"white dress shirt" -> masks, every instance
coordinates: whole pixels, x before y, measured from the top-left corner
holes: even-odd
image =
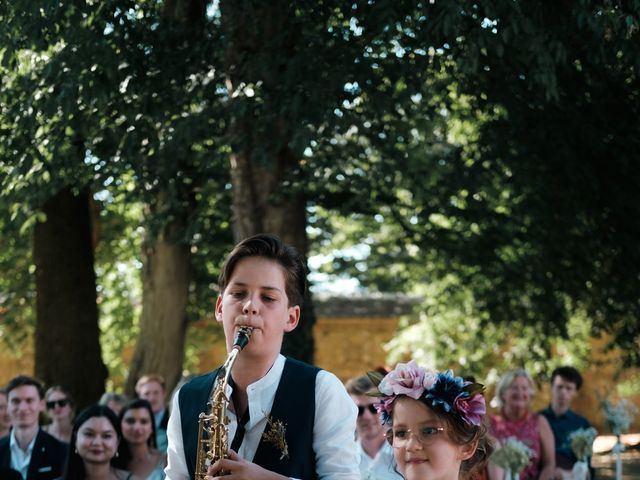
[[[27,447],[26,452],[21,449],[15,436],[15,429],[12,429],[10,437],[10,443],[11,461],[10,468],[11,468],[17,471],[22,475],[23,479],[27,478],[28,470],[32,455],[33,450],[37,436],[37,432]]]
[[[354,436],[357,414],[357,408],[338,378],[330,372],[322,370],[316,375],[315,394],[315,411],[313,437],[313,449],[316,455],[316,469],[319,479],[328,480],[360,480],[359,467],[359,458]],[[252,461],[267,423],[266,415],[270,413],[286,359],[280,354],[267,374],[247,388],[249,415],[249,420],[245,427],[245,435],[237,454],[246,460]],[[168,425],[168,464],[165,471],[168,480],[188,480],[189,476],[183,446],[179,401],[179,395],[175,394]],[[229,420],[229,439],[234,438],[237,425],[237,416],[227,408]],[[228,385],[227,398],[231,398],[231,387]]]
[[[395,462],[393,452],[393,448],[385,441],[380,449],[373,458],[366,453],[358,441],[358,450],[361,459],[360,464],[361,480],[401,480],[404,478],[395,470]]]

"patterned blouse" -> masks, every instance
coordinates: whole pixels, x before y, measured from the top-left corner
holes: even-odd
[[[489,417],[490,423],[490,431],[493,436],[500,441],[507,439],[509,437],[515,437],[533,450],[534,455],[529,465],[521,472],[519,476],[521,480],[536,480],[540,474],[542,457],[541,454],[542,447],[540,433],[538,425],[539,419],[539,414],[535,413],[531,413],[521,419],[514,420],[510,420],[500,415],[492,415]]]

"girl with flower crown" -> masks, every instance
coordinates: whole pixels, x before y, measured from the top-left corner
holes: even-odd
[[[431,371],[417,365],[414,360],[406,364],[400,364],[383,378],[375,374],[369,374],[378,387],[372,394],[381,397],[376,406],[382,422],[391,426],[386,436],[394,451],[394,457],[400,472],[406,480],[454,480],[470,478],[484,467],[492,449],[483,420],[486,410],[482,385],[454,376],[451,370],[444,372]]]

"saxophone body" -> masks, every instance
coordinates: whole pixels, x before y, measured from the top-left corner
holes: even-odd
[[[232,349],[223,365],[219,371],[208,404],[210,408],[207,413],[203,412],[198,417],[198,435],[195,474],[195,480],[206,480],[209,466],[220,459],[228,457],[228,429],[229,419],[226,412],[229,401],[226,391],[232,368],[240,351],[245,347],[248,342],[252,332],[251,327],[240,327]],[[224,475],[227,473],[219,471],[217,475]]]

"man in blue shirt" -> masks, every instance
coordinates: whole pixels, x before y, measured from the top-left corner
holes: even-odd
[[[551,401],[550,406],[540,412],[548,421],[554,434],[556,450],[556,467],[565,471],[570,471],[577,459],[570,447],[569,436],[573,431],[591,427],[590,423],[583,417],[572,411],[570,407],[573,400],[583,383],[582,376],[574,367],[564,366],[555,369],[552,373],[551,380]]]

